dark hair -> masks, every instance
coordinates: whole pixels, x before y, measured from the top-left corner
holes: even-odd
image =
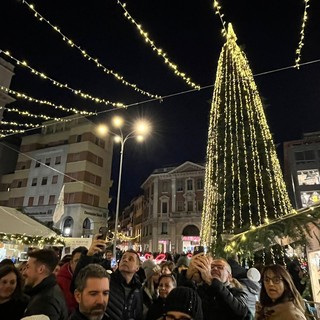
[[[292,301],[296,307],[304,313],[304,304],[301,296],[297,290],[290,275],[286,269],[280,265],[276,264],[274,265],[270,265],[264,267],[261,274],[262,284],[260,295],[260,302],[262,306],[270,306],[287,301]],[[281,278],[284,284],[284,291],[281,297],[279,297],[274,303],[268,295],[266,291],[264,283],[264,279],[265,275],[268,271],[272,271],[275,275]]]
[[[16,267],[8,265],[5,265],[0,267],[0,279],[9,274],[13,272],[16,275],[17,281],[16,287],[11,297],[11,299],[17,298],[21,296],[22,296],[22,292],[23,282],[21,275],[19,271]]]
[[[75,283],[75,289],[81,292],[83,291],[86,286],[87,279],[90,278],[100,278],[98,279],[106,278],[110,279],[110,278],[109,274],[105,268],[98,264],[89,264],[80,270],[76,278]]]
[[[132,253],[136,255],[137,259],[137,265],[139,266],[141,261],[139,256],[137,252],[136,251],[132,249],[129,249],[124,252],[125,253]],[[122,259],[123,255],[122,255],[120,260]]]
[[[164,278],[168,278],[172,279],[173,285],[174,283],[174,288],[178,287],[177,286],[177,282],[175,277],[171,274],[162,274],[159,278],[158,284],[159,283],[160,285],[160,281]]]
[[[172,273],[175,267],[175,265],[173,261],[166,261],[162,263],[161,262],[160,268],[161,266],[161,273],[164,267],[168,267],[168,268],[171,272]]]
[[[29,253],[28,254],[29,257],[32,258],[36,259],[38,263],[40,263],[46,265],[51,274],[54,270],[59,261],[59,257],[57,256],[56,252],[51,249],[42,249],[40,250],[34,250]]]
[[[72,251],[71,255],[72,259],[76,253],[86,254],[88,251],[88,249],[87,248],[83,246],[80,246],[76,248]]]
[[[12,260],[7,258],[5,259],[3,259],[0,263],[0,267],[7,265],[14,266],[14,264]]]

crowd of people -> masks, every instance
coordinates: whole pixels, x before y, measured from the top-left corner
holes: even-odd
[[[0,262],[0,318],[14,320],[165,320],[207,320],[211,319],[228,320],[305,320],[316,319],[306,305],[294,281],[294,276],[283,266],[276,264],[265,266],[260,271],[255,268],[245,269],[234,259],[227,260],[201,252],[189,257],[182,255],[176,260],[169,255],[163,262],[159,263],[151,257],[142,262],[137,252],[131,249],[124,252],[115,266],[112,262],[112,252],[107,250],[105,241],[95,236],[89,249],[80,246],[69,255],[60,260],[56,252],[51,249],[32,250],[29,254],[28,261],[16,267],[10,260]]]

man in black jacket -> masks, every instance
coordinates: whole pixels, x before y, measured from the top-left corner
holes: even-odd
[[[68,320],[103,320],[107,318],[104,315],[108,304],[109,296],[109,275],[107,271],[100,265],[96,264],[90,264],[80,270],[75,281],[76,290],[74,294],[75,298],[79,305],[77,309],[71,316]]]
[[[143,307],[141,283],[136,273],[139,269],[140,264],[140,260],[138,255],[135,251],[130,249],[125,252],[122,256],[117,270],[110,275],[110,291],[108,307],[106,311],[107,319],[114,320],[142,320]],[[98,263],[104,266],[105,260],[101,260],[101,253],[105,251],[106,245],[105,240],[98,239],[98,234],[93,239],[90,247],[86,255],[82,255],[78,263],[75,271],[73,280],[76,278],[78,273],[82,268],[91,263]],[[74,280],[70,290],[74,291]]]
[[[43,314],[48,316],[52,320],[67,320],[67,309],[64,296],[52,272],[58,263],[59,259],[54,251],[49,249],[44,249],[42,250],[35,250],[29,253],[29,257],[27,262],[25,271],[23,272],[26,288],[25,293],[30,296],[30,300],[23,316],[27,316]]]
[[[219,320],[239,320],[246,319],[250,314],[247,305],[247,295],[240,287],[238,288],[231,284],[232,280],[231,268],[227,261],[219,258],[213,259],[203,254],[195,255],[191,260],[190,265],[186,273],[187,279],[193,279],[194,278],[201,279],[201,283],[196,286],[196,289],[202,301],[204,320],[212,319],[212,314],[219,315]]]

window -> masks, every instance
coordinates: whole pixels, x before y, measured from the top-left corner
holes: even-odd
[[[43,205],[44,201],[44,196],[39,196],[38,201],[38,205]]]
[[[168,203],[166,202],[162,202],[162,211],[160,212],[164,213],[168,213]]]
[[[76,142],[81,142],[82,140],[82,135],[77,135]]]
[[[31,186],[36,186],[37,184],[37,178],[33,178],[32,181]]]
[[[163,181],[162,184],[162,192],[168,192],[168,185],[169,185],[168,181]]]
[[[182,201],[177,201],[177,211],[180,211],[178,212],[184,211],[184,202]]]
[[[55,203],[55,195],[50,195],[49,198],[49,205],[51,205]]]
[[[47,177],[43,177],[42,180],[41,185],[46,185],[47,183]]]
[[[187,181],[187,190],[190,190],[188,191],[193,190],[193,180],[189,179]]]
[[[315,154],[314,150],[308,150],[304,151],[295,152],[295,154],[294,154],[296,162],[304,163],[305,162],[310,162],[315,161]]]
[[[36,160],[35,167],[37,167],[35,168],[40,167],[41,164],[41,160]]]
[[[168,226],[167,222],[163,222],[161,228],[161,234],[167,234],[168,232]]]
[[[29,197],[28,202],[28,206],[33,206],[34,201],[34,197]]]
[[[55,159],[55,163],[56,165],[61,164],[61,156],[57,156]]]
[[[188,201],[187,204],[187,211],[189,212],[193,211],[193,201]]]
[[[203,201],[202,200],[198,200],[197,203],[197,210],[198,212],[202,212],[203,206]]]
[[[177,191],[183,191],[184,189],[183,184],[183,180],[177,180]]]
[[[197,179],[197,190],[203,190],[203,180],[204,179],[201,178]]]
[[[45,163],[48,167],[49,166],[51,161],[51,158],[46,158]]]
[[[22,181],[18,181],[17,186],[17,188],[21,188],[22,186]]]
[[[52,177],[52,184],[57,184],[58,180],[58,175],[56,175]]]
[[[305,170],[301,170],[297,171],[297,174],[299,186],[304,185],[313,185],[320,184],[320,179],[319,170],[317,169],[307,169]]]

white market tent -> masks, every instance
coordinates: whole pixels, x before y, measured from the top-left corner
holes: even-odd
[[[54,231],[50,229],[33,219],[17,210],[13,208],[8,207],[0,206],[0,233],[13,234],[24,234],[28,236],[53,237],[58,236]]]

